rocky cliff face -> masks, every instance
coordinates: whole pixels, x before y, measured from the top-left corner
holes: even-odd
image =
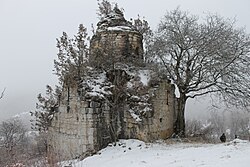
[[[133,28],[132,24],[125,20],[121,12],[114,10],[112,13],[98,23],[98,28],[96,33],[91,40],[91,54],[90,58],[92,67],[88,68],[87,74],[77,85],[70,87],[65,87],[62,94],[59,111],[55,116],[52,122],[52,126],[49,130],[49,148],[50,152],[54,152],[60,160],[76,158],[77,157],[85,157],[97,151],[120,138],[136,138],[145,141],[151,141],[168,138],[172,135],[175,116],[175,103],[174,86],[166,79],[162,78],[160,79],[157,73],[145,66],[140,66],[135,63],[143,61],[142,40],[142,35]]]

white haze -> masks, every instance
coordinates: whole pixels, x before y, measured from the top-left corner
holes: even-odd
[[[56,57],[57,52],[56,47],[56,38],[60,37],[63,31],[67,32],[71,37],[76,33],[78,25],[82,23],[90,30],[91,23],[96,24],[98,20],[96,15],[97,3],[95,0],[0,0],[0,91],[6,87],[5,96],[0,101],[0,121],[10,117],[18,113],[30,111],[35,108],[36,99],[37,93],[44,92],[46,84],[54,85],[57,83],[55,74],[53,76],[53,61]],[[217,13],[225,17],[237,18],[239,26],[246,26],[247,31],[250,32],[250,24],[249,20],[250,12],[249,8],[250,4],[249,0],[191,0],[156,0],[152,1],[138,0],[117,0],[116,2],[125,9],[125,15],[127,19],[134,18],[139,14],[147,19],[150,23],[151,27],[155,29],[161,18],[167,10],[173,10],[179,6],[183,10],[187,10],[194,14],[202,15],[208,12]],[[206,111],[208,106],[206,102],[199,101],[194,104],[188,106],[188,115],[192,111],[195,113],[202,113]]]

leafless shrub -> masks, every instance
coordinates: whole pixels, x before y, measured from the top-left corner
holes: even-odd
[[[201,121],[195,120],[188,120],[186,123],[186,135],[188,138],[192,138],[192,140],[199,141],[212,142],[212,138],[213,128],[212,124],[210,122],[208,123],[202,123]]]
[[[230,123],[228,127],[230,130],[230,134],[229,134],[231,139],[235,138],[236,137],[242,139],[247,139],[247,141],[250,137],[250,122],[249,113],[240,111],[230,112]]]
[[[16,119],[10,119],[12,120],[4,121],[0,124],[0,138],[1,136],[0,145],[0,155],[1,153],[0,160],[1,164],[11,164],[19,161],[18,160],[18,159],[23,158],[25,158],[26,155],[22,153],[27,150],[25,149],[28,147],[24,147],[27,145],[27,138],[26,134],[27,130],[24,125],[20,120]]]

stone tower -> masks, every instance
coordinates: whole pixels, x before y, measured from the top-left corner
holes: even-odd
[[[134,60],[142,62],[143,60],[143,53],[142,36],[131,23],[125,19],[123,14],[118,8],[114,8],[114,10],[99,22],[98,21],[96,33],[92,38],[90,42],[90,61],[96,63],[97,60],[102,60],[100,61],[105,62],[104,60],[111,61],[114,63],[119,62],[130,62]]]
[[[141,66],[136,63],[143,61],[143,56],[142,35],[134,28],[132,24],[125,19],[121,11],[116,8],[107,16],[98,23],[98,27],[95,34],[90,41],[90,64],[91,68],[88,68],[87,73],[80,82],[81,87],[77,86],[72,86],[69,93],[66,87],[62,93],[60,101],[59,112],[55,114],[52,121],[52,125],[49,129],[49,133],[48,150],[61,160],[70,159],[79,157],[83,158],[96,152],[105,147],[111,142],[115,141],[120,138],[130,139],[131,138],[146,141],[153,141],[170,137],[173,133],[175,114],[176,99],[174,86],[165,78],[160,78],[158,73],[145,66]]]

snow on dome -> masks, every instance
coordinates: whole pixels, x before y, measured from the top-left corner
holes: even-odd
[[[115,7],[108,15],[100,20],[97,25],[98,26],[97,31],[97,32],[106,31],[134,31],[136,30],[134,26],[133,26],[131,22],[127,21],[124,17],[124,15],[122,11]]]
[[[131,31],[132,30],[131,27],[127,26],[117,26],[113,27],[107,27],[107,30],[110,31],[128,31],[126,30]]]

